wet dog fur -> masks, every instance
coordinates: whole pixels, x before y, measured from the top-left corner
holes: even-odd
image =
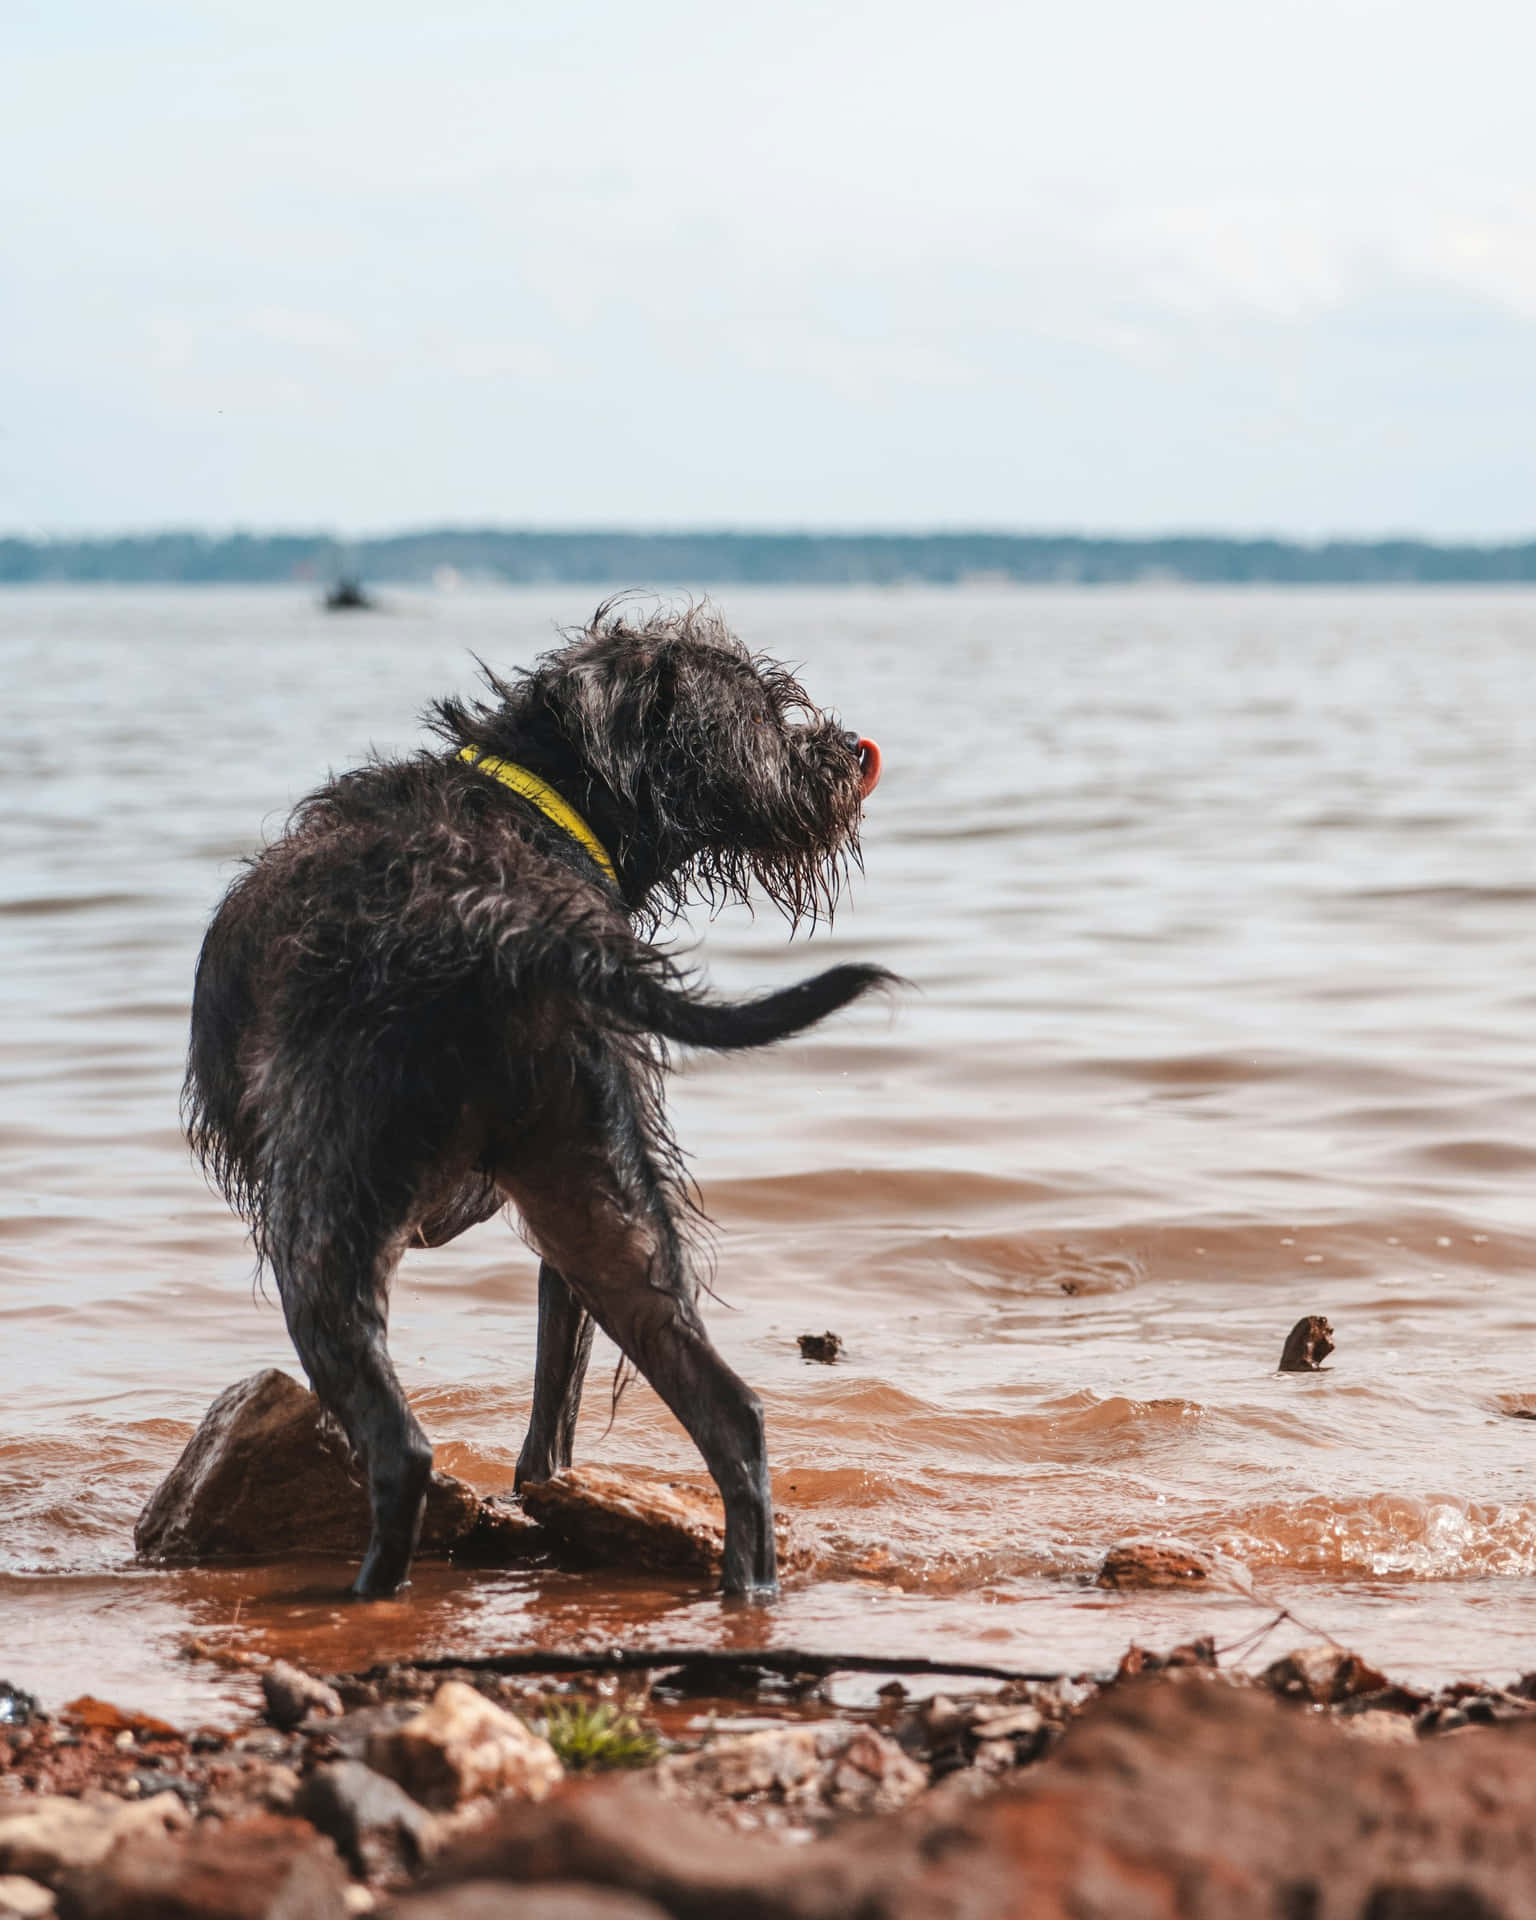
[[[776,1549],[759,1400],[714,1352],[696,1308],[699,1274],[686,1173],[663,1106],[667,1043],[729,1050],[762,1045],[795,1033],[892,977],[874,966],[839,966],[754,1002],[714,1002],[648,937],[690,900],[722,901],[765,892],[793,923],[830,914],[857,847],[864,784],[857,743],[775,662],[751,654],[708,609],[644,617],[610,605],[579,635],[510,680],[487,673],[488,699],[440,702],[429,718],[444,747],[337,776],[298,806],[283,836],[248,863],[215,912],[198,964],[183,1112],[193,1150],[250,1227],[314,1390],[349,1438],[369,1485],[373,1531],[353,1592],[385,1596],[406,1582],[420,1529],[432,1449],[407,1405],[386,1347],[389,1284],[407,1245],[439,1246],[511,1202],[540,1257],[536,1381],[517,1482],[542,1481],[568,1464],[595,1322],[654,1387],[696,1443],[725,1502],[725,1590],[772,1592]],[[532,804],[456,756],[466,745],[530,768],[582,814],[612,858],[619,882]]]

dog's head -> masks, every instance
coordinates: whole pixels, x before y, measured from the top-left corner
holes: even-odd
[[[746,648],[709,607],[646,615],[608,604],[585,629],[512,682],[488,675],[498,704],[468,709],[450,702],[440,711],[453,737],[505,754],[572,756],[589,785],[582,799],[644,909],[656,916],[693,898],[718,903],[762,889],[793,922],[831,914],[847,869],[858,862],[861,808],[879,776],[879,750],[815,707],[789,669]]]

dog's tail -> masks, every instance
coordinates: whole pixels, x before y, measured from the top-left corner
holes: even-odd
[[[673,986],[648,973],[620,982],[623,1004],[612,1009],[640,1029],[681,1045],[719,1051],[735,1051],[765,1046],[797,1034],[870,991],[894,989],[904,983],[884,967],[846,963],[826,970],[784,989],[748,1001],[728,1002],[707,999],[690,985]]]
[[[588,902],[575,895],[541,925],[530,925],[525,906],[501,888],[464,889],[451,904],[467,950],[488,960],[502,994],[514,1000],[549,997],[580,1009],[601,1025],[698,1049],[733,1051],[763,1047],[797,1034],[870,991],[890,991],[906,983],[878,965],[839,964],[774,993],[737,1003],[710,998],[670,952],[653,945],[607,912],[594,914]]]

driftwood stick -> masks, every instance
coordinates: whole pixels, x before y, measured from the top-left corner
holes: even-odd
[[[591,1652],[534,1649],[500,1654],[403,1660],[375,1666],[349,1678],[376,1682],[402,1667],[426,1672],[459,1670],[480,1671],[509,1677],[547,1673],[587,1673],[599,1675],[681,1668],[712,1669],[725,1673],[771,1672],[789,1677],[824,1677],[841,1672],[952,1676],[1050,1684],[1071,1677],[1061,1672],[1042,1672],[1009,1666],[937,1659],[788,1649],[725,1649],[705,1647],[615,1648]]]

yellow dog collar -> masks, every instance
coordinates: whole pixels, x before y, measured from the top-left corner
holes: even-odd
[[[476,747],[466,746],[459,751],[457,758],[493,778],[534,805],[581,846],[614,884],[618,886],[618,876],[611,858],[586,821],[546,782],[526,768],[495,756],[485,755]]]

